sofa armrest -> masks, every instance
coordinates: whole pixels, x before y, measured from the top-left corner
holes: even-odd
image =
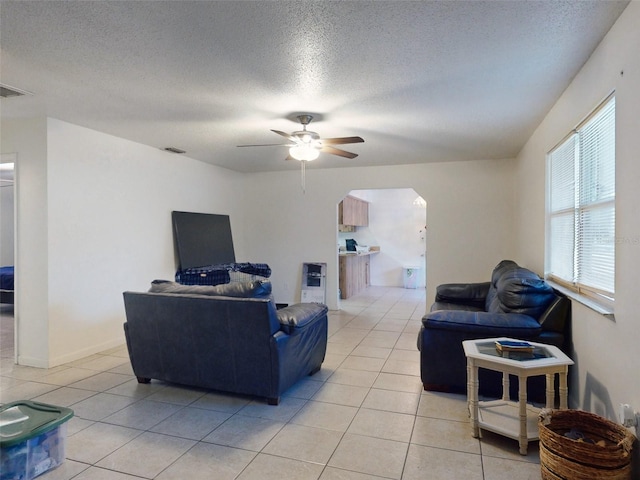
[[[299,303],[282,308],[276,311],[277,317],[283,331],[290,334],[297,329],[303,328],[313,323],[326,316],[328,309],[326,305],[318,303]]]
[[[482,308],[484,309],[486,298],[490,288],[491,282],[483,282],[479,283],[452,283],[439,285],[436,289],[436,296],[435,301],[442,303],[450,303],[467,305]]]
[[[451,310],[441,310],[427,313],[422,320],[423,328],[456,331],[463,331],[477,338],[485,336],[502,336],[520,338],[531,338],[539,335],[542,328],[534,318],[524,314],[508,313],[497,313]]]
[[[544,331],[553,332],[563,334],[566,332],[571,313],[571,303],[568,298],[561,294],[557,294],[557,296],[544,313],[540,317],[537,321],[541,324]]]

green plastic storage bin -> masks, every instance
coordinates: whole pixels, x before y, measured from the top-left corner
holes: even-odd
[[[2,480],[30,480],[60,465],[65,460],[66,423],[73,415],[73,411],[68,408],[24,400],[3,405],[0,409],[0,471]]]

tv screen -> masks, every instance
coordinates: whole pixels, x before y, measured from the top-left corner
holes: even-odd
[[[235,262],[235,257],[229,216],[225,215],[172,211],[172,219],[175,245],[178,258],[178,269],[183,269]]]

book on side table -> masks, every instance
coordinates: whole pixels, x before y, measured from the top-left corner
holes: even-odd
[[[534,346],[528,342],[524,341],[502,340],[496,340],[496,349],[500,352],[512,352],[533,353],[534,350]]]

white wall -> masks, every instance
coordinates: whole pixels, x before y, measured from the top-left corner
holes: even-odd
[[[42,181],[41,190],[46,193],[46,203],[35,212],[29,205],[18,204],[18,221],[30,228],[41,228],[37,246],[24,232],[19,232],[19,256],[32,260],[18,265],[20,275],[42,286],[43,295],[32,295],[32,283],[20,282],[17,291],[22,300],[28,294],[28,300],[20,305],[19,340],[20,363],[41,366],[55,366],[123,343],[124,314],[122,292],[126,290],[147,290],[152,279],[159,278],[173,279],[175,266],[170,213],[174,210],[230,214],[237,255],[244,255],[243,206],[238,204],[237,196],[242,176],[234,172],[53,119],[47,119],[45,130],[34,131],[29,137],[41,143],[46,139],[46,163],[30,172],[24,167],[29,161],[26,143],[14,139],[21,131],[3,129],[3,149],[6,134],[18,153],[20,164],[20,191],[29,186],[33,177]],[[44,342],[48,345],[41,352],[33,347]]]
[[[425,287],[425,259],[426,237],[425,227],[427,211],[424,206],[417,206],[413,203],[418,195],[412,188],[395,189],[357,190],[349,193],[369,202],[369,225],[365,227],[357,227],[355,232],[338,232],[339,242],[343,247],[347,238],[354,238],[360,245],[377,246],[381,248],[380,253],[372,255],[370,265],[370,285],[380,286],[402,287],[404,283],[404,267],[408,266],[417,267],[415,286]]]
[[[269,263],[273,271],[272,280],[276,300],[288,303],[299,301],[302,262],[327,262],[327,305],[333,309],[338,308],[337,231],[337,204],[349,191],[388,188],[412,188],[427,201],[429,221],[427,232],[427,304],[433,300],[436,284],[458,281],[487,281],[493,268],[500,260],[513,256],[513,160],[460,162],[399,166],[326,169],[307,169],[305,194],[301,192],[299,172],[272,172],[247,175],[247,205],[262,205],[262,208],[250,207],[246,213],[247,248],[256,258]]]
[[[637,156],[640,151],[640,31],[640,2],[631,2],[603,41],[532,136],[517,159],[518,211],[516,218],[518,257],[524,264],[540,271],[544,264],[545,154],[572,129],[615,88],[616,94],[616,280],[615,321],[609,320],[578,303],[573,302],[572,334],[575,362],[570,387],[570,399],[573,406],[585,409],[616,420],[619,402],[630,403],[636,410],[640,410],[640,303],[638,292],[638,273],[640,269],[640,216],[637,211],[640,200],[640,163]]]

